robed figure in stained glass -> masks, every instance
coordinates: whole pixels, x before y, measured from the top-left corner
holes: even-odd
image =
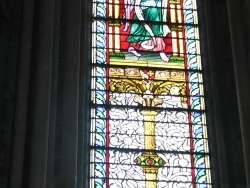
[[[125,11],[124,16],[126,19],[130,19],[131,11],[134,10],[133,19],[130,29],[129,35],[126,41],[130,43],[129,44],[128,51],[139,57],[141,55],[138,51],[151,51],[158,52],[162,60],[167,62],[169,59],[164,52],[166,45],[163,38],[167,36],[170,32],[170,28],[166,25],[167,17],[167,8],[168,0],[124,0],[125,7]],[[127,22],[124,28],[124,32],[128,30],[129,23]]]

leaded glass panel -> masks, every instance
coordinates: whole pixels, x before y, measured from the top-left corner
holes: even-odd
[[[92,102],[91,123],[90,188],[96,188],[211,188],[208,142],[204,98],[199,36],[196,0],[93,0],[92,46]]]

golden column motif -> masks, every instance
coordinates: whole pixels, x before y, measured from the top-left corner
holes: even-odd
[[[111,58],[120,59],[124,59],[124,55],[120,52],[120,24],[119,20],[120,8],[120,1],[118,0],[109,0],[109,16],[110,20],[108,26],[109,26],[108,29],[109,47],[109,54]]]
[[[156,111],[146,110],[142,110],[141,113],[143,115],[144,119],[144,135],[145,133],[144,141],[145,149],[152,150],[154,150],[156,147],[154,138],[155,132],[155,127],[154,125],[155,117],[158,113]]]
[[[144,150],[148,150],[138,157],[136,158],[135,162],[136,164],[141,166],[142,167],[145,174],[146,182],[146,188],[156,188],[157,186],[157,177],[158,169],[163,166],[166,162],[153,151],[156,149],[155,138],[155,117],[158,113],[157,111],[145,109],[140,112],[143,116],[144,126]],[[146,90],[142,96],[137,96],[134,100],[135,102],[140,104],[146,107],[153,107],[162,103],[162,99],[158,97],[154,97],[153,92],[152,94],[150,90]],[[150,88],[150,84],[146,82],[146,88],[148,89]]]
[[[174,24],[172,25],[171,30],[172,40],[173,56],[171,59],[179,60],[183,60],[184,52],[184,48],[183,33],[182,34],[183,26],[181,25],[177,25],[183,22],[182,14],[181,1],[179,0],[171,0],[169,1],[170,11],[170,19],[171,23],[176,23],[176,25]]]
[[[145,149],[148,150],[154,150],[156,149],[155,140],[155,125],[154,120],[155,122],[155,117],[158,113],[156,111],[144,110],[140,112],[143,115],[144,119],[144,141]],[[143,154],[142,155],[142,156],[149,160],[146,162],[149,163],[151,162],[150,159],[158,162],[159,166],[158,165],[152,166],[147,166],[147,165],[142,167],[144,171],[146,180],[146,188],[155,188],[157,187],[156,183],[158,170],[161,165],[163,166],[166,163],[156,154],[153,153],[155,152],[147,152]],[[162,161],[162,163],[160,165],[159,162],[160,158]]]

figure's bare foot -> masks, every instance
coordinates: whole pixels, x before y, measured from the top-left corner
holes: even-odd
[[[169,59],[164,52],[160,52],[160,56],[161,58],[164,62],[168,62],[169,60]]]
[[[153,50],[155,47],[154,43],[153,45],[150,45],[148,41],[143,41],[141,44],[142,47],[147,50]]]
[[[129,47],[128,50],[128,52],[130,52],[134,54],[135,56],[140,57],[142,55],[136,51],[135,48],[131,47]]]

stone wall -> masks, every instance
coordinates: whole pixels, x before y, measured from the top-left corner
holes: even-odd
[[[0,0],[0,187],[7,187],[8,172],[9,166],[9,161],[11,142],[12,129],[14,109],[15,97],[15,87],[17,70],[16,70],[18,59],[19,37],[20,33],[21,9],[21,1],[5,0]]]

